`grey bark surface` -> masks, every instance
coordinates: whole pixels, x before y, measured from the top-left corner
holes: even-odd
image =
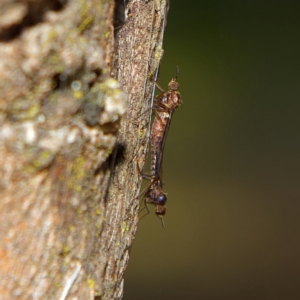
[[[143,167],[147,150],[151,110],[143,114],[150,107],[154,91],[153,80],[156,76],[162,52],[162,40],[168,2],[161,0],[132,0],[127,4],[124,23],[117,30],[113,29],[115,2],[111,0],[57,0],[21,1],[5,0],[0,3],[0,222],[0,299],[122,299],[124,274],[129,258],[129,253],[137,228],[139,204],[138,195],[141,182],[139,168]]]

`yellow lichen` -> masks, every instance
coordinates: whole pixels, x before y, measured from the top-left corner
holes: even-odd
[[[58,36],[58,34],[56,30],[55,31],[53,27],[48,33],[46,43],[50,43],[52,40]]]
[[[85,175],[84,168],[84,158],[81,156],[80,156],[76,158],[72,166],[72,173],[70,177],[68,179],[68,188],[73,188],[76,192],[80,192],[82,189],[82,179],[83,179]]]
[[[82,189],[82,187],[80,185],[76,185],[73,187],[76,192],[80,192]]]
[[[79,29],[79,32],[83,32],[94,20],[94,16],[91,15],[90,8],[85,1],[82,1],[81,4],[81,8],[80,12],[81,22],[78,29]]]
[[[63,255],[67,255],[70,251],[69,247],[66,245],[65,244],[62,248],[62,253]]]
[[[94,280],[90,278],[90,279],[87,280],[87,285],[88,283],[89,288],[93,290],[95,287],[95,281]]]
[[[73,96],[77,99],[84,97],[83,96],[83,92],[79,90],[78,91],[74,91],[73,94]]]
[[[75,226],[74,225],[70,225],[69,228],[70,232],[74,232],[75,230]]]
[[[90,24],[94,21],[94,17],[90,16],[87,17],[83,20],[79,26],[79,31],[82,32],[87,28],[89,24]]]
[[[36,168],[41,168],[39,167],[43,166],[48,163],[52,156],[53,156],[51,152],[46,151],[43,151],[39,152],[38,156],[33,160],[31,164]]]
[[[123,221],[121,226],[122,230],[121,228],[122,232],[121,230],[122,235],[126,232],[124,231],[128,231],[127,227],[128,229],[128,227],[127,223],[124,221]]]

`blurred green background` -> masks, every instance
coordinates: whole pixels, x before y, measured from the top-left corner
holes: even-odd
[[[166,147],[164,162],[164,175],[165,189],[168,193],[167,213],[165,217],[166,230],[162,227],[152,208],[151,214],[141,220],[137,236],[132,248],[129,266],[125,275],[125,300],[147,299],[262,300],[300,300],[300,100],[300,1],[257,1],[171,0],[164,46],[165,54],[162,62],[159,82],[164,88],[175,74],[176,65],[180,66],[179,81],[184,104],[174,115]]]

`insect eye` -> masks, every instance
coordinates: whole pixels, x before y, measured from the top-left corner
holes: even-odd
[[[161,195],[158,197],[158,202],[160,205],[164,205],[167,200],[167,198],[165,194]]]

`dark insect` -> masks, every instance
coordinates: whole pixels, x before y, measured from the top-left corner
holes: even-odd
[[[155,98],[153,109],[155,116],[152,126],[150,139],[151,143],[151,174],[142,176],[146,179],[152,180],[147,188],[140,194],[145,196],[144,197],[145,206],[149,214],[149,210],[147,206],[148,203],[156,205],[156,214],[161,220],[164,227],[163,217],[166,213],[166,209],[165,205],[167,200],[166,194],[163,190],[162,173],[162,168],[163,156],[166,139],[170,126],[171,119],[174,112],[182,103],[181,95],[178,90],[179,86],[177,79],[178,70],[177,68],[176,77],[171,80],[168,86],[168,91],[164,92],[157,83],[156,86],[163,92]]]

